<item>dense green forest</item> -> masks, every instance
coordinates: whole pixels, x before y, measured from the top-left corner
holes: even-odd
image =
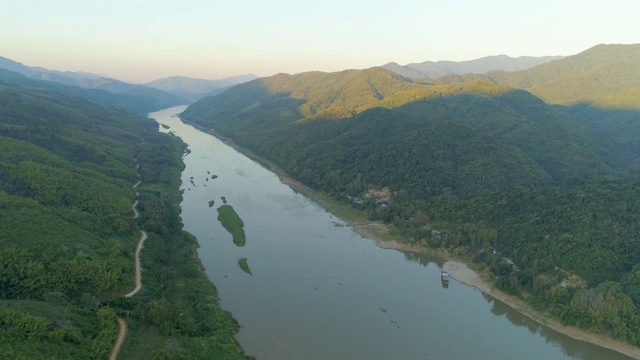
[[[179,185],[184,145],[179,139],[159,133],[155,122],[133,113],[145,110],[122,98],[105,93],[11,76],[0,78],[0,260],[0,359],[107,359],[115,342],[118,330],[117,317],[125,318],[129,325],[129,332],[121,353],[122,358],[141,359],[199,358],[240,359],[245,358],[233,335],[239,326],[228,313],[218,307],[216,289],[205,277],[195,251],[196,240],[183,231],[179,216]],[[142,292],[131,298],[122,297],[134,287],[134,253],[141,227],[149,234],[142,257],[144,272]],[[140,219],[133,220],[134,182],[143,181],[138,188]],[[135,165],[139,163],[139,179]]]
[[[203,99],[189,107],[180,117],[201,126],[209,128],[282,167],[290,176],[368,213],[371,219],[383,221],[401,231],[406,242],[444,249],[475,263],[477,268],[491,274],[497,288],[525,299],[537,309],[551,313],[565,323],[578,325],[640,346],[640,205],[640,173],[637,161],[638,150],[620,136],[637,141],[639,112],[631,107],[608,109],[591,102],[588,106],[550,105],[526,90],[514,89],[479,76],[466,82],[415,83],[380,68],[329,73],[282,74],[239,85],[216,97]],[[620,69],[621,62],[605,61],[593,71],[637,74],[634,65]],[[608,134],[592,126],[610,112],[609,128],[626,130]],[[616,88],[620,93],[633,92],[636,81]],[[579,61],[571,57],[540,66],[567,63]]]

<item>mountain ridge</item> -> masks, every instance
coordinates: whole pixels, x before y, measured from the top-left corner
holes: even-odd
[[[511,71],[523,70],[534,67],[541,64],[565,58],[562,56],[546,56],[538,57],[528,56],[512,57],[502,54],[501,55],[489,56],[471,60],[463,61],[428,61],[417,63],[411,63],[403,66],[393,62],[380,66],[401,75],[413,79],[425,78],[430,79],[435,79],[447,75],[463,75],[469,73],[481,74],[496,70]]]

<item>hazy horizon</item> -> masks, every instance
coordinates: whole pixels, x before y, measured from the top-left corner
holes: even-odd
[[[511,57],[573,55],[601,43],[638,43],[640,38],[635,17],[637,3],[629,0],[616,0],[608,2],[584,1],[555,2],[544,0],[513,2],[507,0],[438,2],[406,0],[390,4],[377,0],[365,2],[330,0],[317,6],[289,0],[252,3],[247,0],[232,2],[193,0],[188,2],[166,1],[159,3],[145,0],[84,2],[77,0],[54,2],[28,0],[5,5],[5,13],[10,14],[0,25],[3,40],[0,55],[27,65],[62,71],[80,71],[107,75],[127,82],[140,83],[177,75],[205,79],[215,79],[248,74],[267,76],[282,72],[290,74],[311,71],[335,71],[367,68],[393,62],[403,65],[427,61],[466,61],[488,56],[505,54]]]

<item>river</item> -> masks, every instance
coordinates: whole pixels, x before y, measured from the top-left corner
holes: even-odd
[[[230,311],[242,326],[237,338],[247,354],[262,360],[301,359],[552,359],[618,360],[631,358],[609,350],[573,339],[537,323],[476,289],[451,280],[448,288],[443,288],[440,279],[441,259],[379,248],[374,242],[354,233],[348,224],[329,213],[319,204],[282,183],[276,175],[214,137],[182,123],[175,115],[185,108],[176,106],[149,115],[186,142],[190,151],[184,158],[186,168],[182,175],[183,200],[181,204],[185,229],[197,237],[200,246],[198,253],[208,277],[218,288],[222,307]],[[217,210],[225,201],[234,208],[244,223],[246,246],[235,246],[231,234],[217,221]],[[246,257],[251,274],[244,272],[237,262]]]

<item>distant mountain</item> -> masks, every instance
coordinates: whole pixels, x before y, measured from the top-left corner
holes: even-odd
[[[136,94],[114,93],[99,89],[87,89],[72,85],[68,85],[57,82],[29,78],[19,73],[0,68],[0,84],[4,81],[22,86],[42,89],[59,93],[89,101],[100,106],[118,108],[139,114],[145,114],[149,112],[157,110],[162,103],[159,104],[157,97]]]
[[[457,62],[451,61],[427,61],[420,63],[413,63],[402,66],[392,62],[382,66],[384,68],[394,72],[402,76],[413,79],[422,78],[435,79],[445,75],[456,74],[461,75],[469,73],[480,74],[496,70],[513,71],[528,69],[538,65],[556,60],[562,59],[562,56],[549,56],[539,57],[523,56],[515,58],[503,55],[485,57],[473,60]]]
[[[392,62],[381,66],[381,67],[409,79],[434,78],[431,74],[426,74],[416,69],[414,69],[408,66],[403,66],[398,64],[394,62]]]
[[[187,104],[189,101],[177,95],[147,86],[131,84],[99,75],[82,72],[63,72],[36,67],[30,67],[6,58],[0,56],[0,69],[4,69],[18,73],[30,78],[58,83],[90,89],[99,89],[118,94],[126,94],[136,97],[142,102],[151,106],[148,111],[150,111],[178,105]]]
[[[212,80],[198,79],[181,76],[175,76],[156,80],[145,84],[147,86],[162,90],[192,101],[196,101],[206,96],[213,96],[225,91],[232,86],[259,78],[254,74],[248,74],[239,76],[229,77],[217,80]]]
[[[0,68],[19,73],[32,78],[37,78],[42,80],[55,81],[48,78],[55,78],[61,81],[56,82],[63,82],[65,81],[72,82],[68,85],[76,85],[73,81],[73,79],[77,80],[84,79],[95,79],[101,77],[105,77],[104,75],[100,75],[84,72],[72,72],[68,71],[64,72],[46,69],[39,67],[32,67],[26,66],[19,62],[0,56]]]

